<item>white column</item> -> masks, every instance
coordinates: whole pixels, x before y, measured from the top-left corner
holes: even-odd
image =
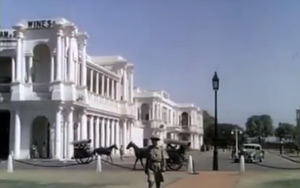
[[[105,128],[104,130],[105,126],[105,120],[102,116],[101,123],[101,147],[105,147]]]
[[[152,117],[154,121],[156,118],[156,114],[155,109],[156,111],[155,104],[154,102],[152,105]]]
[[[73,144],[72,146],[71,142],[74,141],[74,130],[73,113],[74,109],[72,106],[69,111],[68,118],[68,122],[67,133],[68,131],[67,138],[67,146],[68,150],[67,157],[69,159],[71,159],[73,154]]]
[[[128,131],[129,131],[128,135],[128,139],[126,140],[131,141],[132,139],[132,133],[133,123],[131,120],[129,123],[129,127]]]
[[[62,30],[59,30],[57,33],[57,42],[56,59],[56,80],[61,80],[62,76],[61,77],[62,73],[62,59],[61,55],[62,51],[62,38],[63,34]]]
[[[87,120],[86,111],[83,111],[81,115],[81,139],[87,139]]]
[[[12,57],[11,60],[12,68],[11,72],[12,71],[11,73],[12,77],[12,82],[14,82],[16,78],[16,70],[15,57]]]
[[[67,36],[63,36],[61,42],[61,47],[62,45],[61,52],[61,66],[62,64],[61,70],[62,74],[61,72],[62,79],[63,81],[67,81],[68,80],[67,75],[68,74],[67,71],[67,62],[66,55],[68,55],[64,53],[66,53],[65,48],[66,50],[66,46],[64,46],[68,43],[66,41],[68,37]]]
[[[96,122],[95,129],[95,148],[98,148],[100,145],[100,135],[99,137],[100,133],[100,126],[99,128],[100,124],[100,120],[99,117],[96,117],[96,121],[94,122]]]
[[[117,147],[120,147],[121,143],[120,145],[120,132],[119,121],[118,120],[115,122],[116,128],[115,134]],[[118,154],[119,153],[118,149],[116,153]],[[124,147],[126,147],[125,145]]]
[[[77,127],[76,132],[77,130],[76,138],[77,136],[76,141],[81,140],[81,130],[82,132],[81,127],[81,123],[80,122],[77,122],[76,126],[77,124]]]
[[[124,80],[123,85],[123,100],[126,101],[128,100],[128,81],[127,74],[127,70],[126,69],[122,72],[124,72],[123,77]]]
[[[22,45],[23,33],[19,31],[17,37],[17,44],[16,61],[16,81],[18,82],[22,81],[23,76],[22,69],[23,60],[22,55]]]
[[[55,135],[56,133],[55,139],[56,137],[55,144],[55,157],[56,159],[60,159],[61,157],[61,148],[62,142],[61,137],[62,119],[62,107],[59,107],[57,112],[56,113],[55,128],[56,126],[55,131]]]
[[[68,134],[67,136],[68,132],[68,122],[63,121],[62,134],[63,145],[62,149],[63,157],[61,158],[67,158],[68,150],[68,145],[67,147],[68,143],[67,145],[68,141]]]
[[[115,80],[112,80],[112,87],[111,87],[112,89],[111,92],[112,90],[111,97],[114,101],[115,99]]]
[[[68,65],[68,80],[72,82],[72,81],[76,81],[74,79],[74,65],[73,52],[73,48],[72,44],[74,36],[74,30],[73,32],[72,30],[71,35],[69,38],[69,44],[68,63],[69,67]]]
[[[49,81],[53,82],[54,81],[55,69],[54,70],[55,67],[54,62],[55,64],[55,59],[53,55],[51,57],[51,71],[50,69],[51,73],[51,80]],[[32,76],[32,73],[31,74]]]
[[[107,135],[106,140],[106,147],[108,147],[112,144],[110,142],[111,134],[110,136],[111,132],[111,123],[110,119],[107,119],[106,124],[106,137]]]
[[[28,78],[28,82],[31,83],[32,83],[32,70],[33,64],[32,59],[33,61],[33,57],[31,54],[29,57],[28,55],[29,60],[28,65],[28,72],[27,70]]]
[[[120,100],[120,84],[118,80],[116,83],[116,100]]]
[[[127,141],[127,122],[126,118],[123,122],[123,146],[126,147]]]
[[[84,43],[82,49],[82,67],[81,76],[82,74],[81,79],[82,83],[81,84],[82,86],[86,86],[87,82],[86,79],[87,75],[86,60],[86,49],[87,41],[88,40],[84,39]]]
[[[75,60],[75,75],[76,85],[80,85],[80,74],[79,76],[80,70],[80,65],[78,61],[78,60],[79,59]]]
[[[101,78],[101,95],[104,96],[105,92],[104,93],[105,87],[104,89],[105,83],[105,77],[102,73]]]
[[[109,88],[110,84],[110,78],[108,77],[106,77],[106,89],[107,93],[106,91],[106,97],[110,98],[108,97],[110,97],[110,92]]]
[[[91,141],[91,146],[94,147],[94,142],[95,144],[94,137],[94,117],[92,116],[90,116],[89,127],[89,133]]]
[[[15,122],[14,129],[14,157],[16,158],[20,158],[20,154],[21,138],[21,127],[20,114],[18,110],[16,110],[14,114],[14,124]]]
[[[133,85],[134,80],[133,75],[133,69],[130,73],[130,92],[129,90],[130,94],[130,102],[133,103],[133,87],[134,83]]]
[[[93,85],[93,72],[94,72],[91,68],[90,71],[90,92],[93,92],[93,88],[94,90]]]
[[[96,72],[96,94],[99,94],[99,72]]]
[[[110,144],[111,142],[111,145],[116,144],[115,137],[115,120],[111,120],[111,135],[110,133],[111,137],[110,141],[111,140]]]
[[[193,150],[195,145],[194,140],[194,135],[192,134],[190,134],[191,144]]]

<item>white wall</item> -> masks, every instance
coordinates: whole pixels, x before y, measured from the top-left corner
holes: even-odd
[[[144,132],[142,128],[134,127],[132,127],[132,141],[139,147],[143,147],[143,144]]]

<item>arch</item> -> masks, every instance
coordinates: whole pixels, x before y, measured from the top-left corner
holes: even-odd
[[[150,109],[148,104],[144,103],[141,105],[141,120],[149,120],[149,111]]]
[[[189,116],[187,112],[184,112],[180,115],[182,116],[181,123],[182,126],[187,126],[189,122],[188,119],[189,121]]]
[[[49,156],[50,150],[49,152],[50,146],[50,124],[48,118],[44,116],[38,116],[33,120],[31,130],[31,139],[30,150],[31,158],[49,158],[50,154]],[[37,152],[36,153],[33,149],[33,147],[35,147]]]
[[[32,77],[32,81],[35,83],[49,83],[51,78],[51,54],[49,46],[45,43],[38,43],[33,49],[33,66],[31,71]]]

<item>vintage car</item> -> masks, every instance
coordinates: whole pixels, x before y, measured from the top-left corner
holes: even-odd
[[[238,159],[238,161],[240,157],[243,153],[243,155],[246,163],[247,162],[262,162],[262,161],[264,158],[264,152],[260,144],[244,144],[242,147],[240,153],[239,151]],[[235,161],[237,161],[237,159],[235,156]]]

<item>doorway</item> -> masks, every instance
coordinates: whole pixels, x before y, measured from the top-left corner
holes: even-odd
[[[32,125],[32,129],[31,134],[32,132],[31,141],[31,153],[31,158],[50,158],[50,124],[47,118],[43,116],[39,116],[35,118]]]
[[[0,159],[4,159],[5,161],[8,157],[9,153],[9,144],[10,126],[10,111],[0,111],[0,123],[1,121],[0,128]]]

